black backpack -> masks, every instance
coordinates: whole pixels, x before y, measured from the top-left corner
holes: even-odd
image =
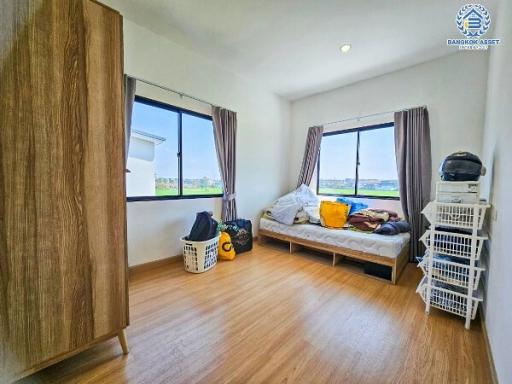
[[[212,218],[212,214],[205,211],[197,213],[195,221],[189,235],[186,239],[190,241],[206,241],[211,239],[215,237],[217,233],[217,228],[218,224],[216,220]]]
[[[252,228],[252,224],[250,220],[240,219],[236,219],[238,220],[227,221],[224,223],[223,230],[229,234],[236,253],[239,254],[251,250],[253,246]]]
[[[485,173],[482,168],[482,163],[478,156],[468,152],[455,152],[444,159],[439,170],[441,179],[445,181],[478,181],[479,177]]]

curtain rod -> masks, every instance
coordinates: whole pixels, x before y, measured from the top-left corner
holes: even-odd
[[[397,112],[397,110],[382,112],[367,115],[349,118],[344,119],[327,123],[321,124],[322,126],[335,124],[347,121],[357,120],[365,118],[371,117],[398,112],[414,108],[426,108],[426,105],[421,105],[423,106],[412,107],[399,109]]]
[[[136,80],[149,85],[154,86],[173,93],[177,94],[181,97],[186,97],[211,106],[214,107],[221,107],[219,106],[199,98],[192,96],[180,91],[177,91],[171,88],[163,86],[145,79],[141,78],[127,74],[125,75]]]

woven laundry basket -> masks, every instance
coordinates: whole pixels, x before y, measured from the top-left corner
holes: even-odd
[[[218,250],[220,235],[206,241],[188,241],[185,236],[180,239],[183,245],[183,253],[184,267],[186,271],[194,273],[201,273],[207,271],[215,266],[217,262]]]

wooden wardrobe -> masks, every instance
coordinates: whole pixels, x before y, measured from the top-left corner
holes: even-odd
[[[124,331],[128,324],[125,181],[122,18],[118,12],[92,0],[1,0],[0,25],[0,370],[0,383],[8,382],[36,371],[81,351],[97,342],[119,335],[125,353],[127,349]]]

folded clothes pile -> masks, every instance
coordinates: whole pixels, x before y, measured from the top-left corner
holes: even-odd
[[[366,232],[371,232],[386,235],[393,235],[409,231],[411,226],[405,221],[401,220],[396,212],[382,209],[370,209],[361,210],[354,214],[349,216],[348,221],[350,229]]]
[[[410,231],[410,226],[408,222],[403,220],[398,220],[400,221],[390,221],[379,226],[374,232],[375,233],[385,235],[396,235],[400,233],[405,233]]]

